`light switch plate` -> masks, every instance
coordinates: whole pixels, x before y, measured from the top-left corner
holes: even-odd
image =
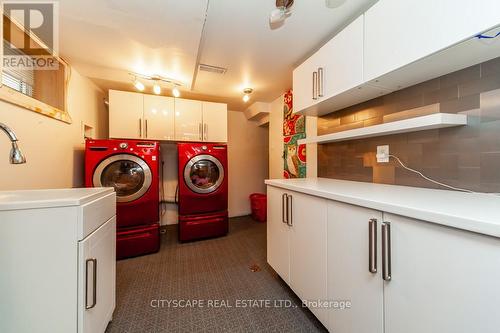
[[[378,164],[379,163],[388,163],[389,161],[389,145],[384,145],[380,146],[377,146],[377,155],[376,155]]]

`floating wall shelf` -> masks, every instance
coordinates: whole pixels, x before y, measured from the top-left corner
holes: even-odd
[[[460,114],[438,113],[434,114],[397,121],[390,122],[372,126],[355,129],[299,140],[297,144],[326,143],[343,141],[366,138],[394,134],[412,132],[449,127],[462,126],[467,124],[467,115]]]

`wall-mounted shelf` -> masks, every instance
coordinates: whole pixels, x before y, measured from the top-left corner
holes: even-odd
[[[438,113],[434,114],[402,120],[356,129],[350,130],[299,140],[297,144],[326,143],[343,141],[366,138],[394,134],[420,131],[434,129],[467,125],[467,115],[460,114]]]

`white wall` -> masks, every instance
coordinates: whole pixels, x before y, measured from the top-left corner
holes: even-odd
[[[4,134],[0,132],[0,190],[50,188],[79,187],[83,185],[84,166],[84,142],[82,128],[82,122],[93,127],[96,138],[106,138],[108,129],[107,110],[103,102],[105,94],[89,80],[72,69],[72,75],[69,83],[67,100],[68,110],[73,120],[73,124],[67,124],[0,100],[0,121],[11,127],[17,134],[20,147],[26,155],[27,163],[23,165],[10,165],[8,159],[10,148],[10,142]]]
[[[268,131],[268,127],[258,127],[255,122],[248,121],[243,112],[228,111],[228,151],[229,185],[229,213],[230,217],[247,215],[251,213],[249,195],[257,192],[266,193],[266,189],[264,181],[268,176],[269,150]]]
[[[229,186],[229,217],[248,215],[251,211],[250,208],[249,195],[256,192],[265,193],[264,181],[268,175],[268,129],[259,127],[253,122],[247,120],[243,112],[228,111],[228,152]],[[174,201],[178,177],[178,166],[177,147],[175,143],[166,143],[161,145],[164,175],[163,185],[165,193],[164,198],[170,201]],[[163,205],[164,213],[161,224],[178,224],[177,205],[169,203]]]

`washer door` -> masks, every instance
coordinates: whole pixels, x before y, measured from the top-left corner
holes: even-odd
[[[93,185],[96,187],[114,187],[116,192],[117,202],[130,202],[138,199],[144,195],[152,184],[152,174],[150,169],[146,162],[137,156],[128,154],[118,154],[110,157],[102,161],[97,167],[94,172],[93,179]]]
[[[218,159],[209,155],[198,155],[190,160],[186,165],[184,169],[184,180],[187,186],[194,192],[200,194],[208,194],[218,190],[224,179],[224,168]]]

